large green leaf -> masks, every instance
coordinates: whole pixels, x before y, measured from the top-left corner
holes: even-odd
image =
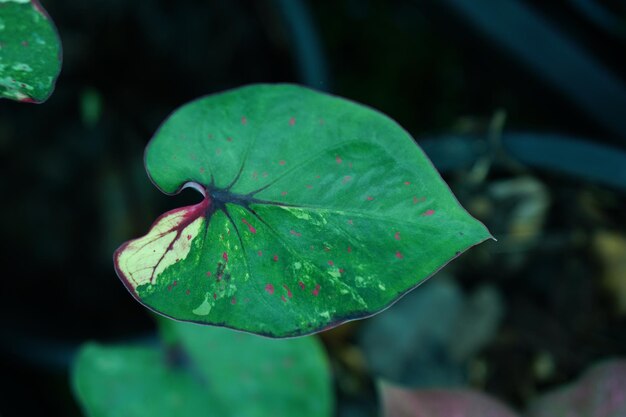
[[[254,85],[203,98],[186,105],[169,117],[146,148],[145,164],[152,181],[165,193],[172,194],[187,186],[195,187],[205,196],[201,203],[171,211],[158,218],[146,236],[123,244],[115,253],[115,268],[128,289],[141,303],[162,314],[181,320],[225,326],[276,337],[306,334],[379,312],[467,249],[490,237],[489,231],[462,208],[410,135],[391,119],[371,109],[348,101],[293,85]]]
[[[102,346],[88,343],[80,352],[73,370],[73,383],[75,392],[88,417],[199,417],[203,416],[236,417],[266,417],[283,416],[326,417],[331,415],[333,406],[329,367],[323,350],[314,336],[289,340],[274,340],[224,329],[206,327],[170,321],[166,330],[170,345],[166,348],[160,347]]]
[[[37,0],[0,0],[0,97],[8,98],[26,102],[44,102],[52,92],[61,67],[61,48],[60,41],[52,21]]]

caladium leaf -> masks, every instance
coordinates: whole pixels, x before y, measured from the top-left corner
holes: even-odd
[[[410,390],[383,383],[380,388],[382,399],[384,417],[507,417],[520,417],[505,405],[484,394],[469,390]]]
[[[626,415],[626,359],[610,361],[597,365],[588,371],[575,383],[542,396],[531,405],[528,416],[533,417],[620,417]]]
[[[136,299],[156,312],[180,320],[231,327],[277,338],[311,333],[381,311],[465,250],[491,237],[484,226],[469,215],[459,204],[434,168],[407,132],[389,118],[370,108],[294,85],[254,85],[193,101],[171,115],[148,145],[144,159],[150,179],[164,192],[172,195],[188,185],[197,189],[205,196],[199,204],[174,210],[158,218],[146,236],[123,244],[114,255],[116,272]]]
[[[4,97],[25,102],[44,102],[52,92],[61,67],[61,46],[59,38],[51,19],[37,0],[0,0],[0,97]]]
[[[107,346],[88,344],[79,353],[72,372],[72,381],[75,392],[88,417],[123,417],[164,416],[190,417],[205,416],[234,417],[238,416],[257,417],[289,416],[324,417],[332,415],[333,404],[330,371],[324,351],[315,337],[286,340],[275,340],[228,330],[170,321],[167,325],[167,347]]]

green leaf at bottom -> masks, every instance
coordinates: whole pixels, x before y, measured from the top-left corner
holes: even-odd
[[[170,345],[166,348],[161,347],[103,346],[95,344],[86,345],[79,354],[73,370],[73,385],[78,398],[88,417],[200,417],[204,416],[235,417],[271,417],[280,416],[325,417],[331,415],[333,403],[328,363],[322,348],[314,337],[286,340],[274,340],[228,330],[172,322],[166,325]]]

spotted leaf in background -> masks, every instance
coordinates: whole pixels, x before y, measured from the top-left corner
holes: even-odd
[[[389,118],[376,111],[353,102],[292,85],[254,85],[203,98],[186,105],[169,117],[146,148],[145,163],[150,178],[164,193],[175,194],[187,185],[197,189],[205,196],[199,204],[167,212],[156,221],[146,236],[126,243],[115,252],[115,267],[121,279],[137,300],[161,314],[181,320],[230,327],[277,338],[311,333],[381,311],[465,250],[491,237],[488,231],[459,205],[452,193],[409,134]]]
[[[52,92],[61,67],[61,44],[55,28],[49,16],[37,0],[0,0],[0,97],[8,98],[25,102],[44,102]]]
[[[314,336],[290,340],[274,340],[253,335],[168,320],[164,325],[164,343],[158,346],[104,346],[96,344],[86,344],[77,356],[72,373],[72,384],[77,397],[88,417],[166,417],[230,416],[265,417],[283,416],[326,417],[332,415],[333,403],[330,368],[322,347]]]

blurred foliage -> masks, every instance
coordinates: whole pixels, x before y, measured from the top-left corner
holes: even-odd
[[[518,417],[515,413],[499,402],[481,393],[468,390],[409,390],[387,384],[381,384],[381,393],[383,397],[383,417],[487,417]]]
[[[531,417],[549,417],[560,416],[593,417],[603,416],[610,417],[618,417],[626,414],[626,361],[616,359],[596,364],[585,372],[578,380],[571,384],[557,389],[536,399],[531,405],[527,415]]]
[[[470,379],[470,361],[495,335],[503,315],[502,297],[492,285],[478,288],[471,294],[465,295],[461,287],[444,273],[439,273],[436,279],[429,280],[413,292],[407,295],[383,314],[367,320],[360,330],[359,341],[372,373],[400,385],[425,388],[466,386]]]
[[[60,41],[54,24],[44,9],[37,1],[23,0],[4,0],[0,5],[0,98],[6,98],[29,103],[40,103],[46,100],[52,92],[61,67],[62,55]]]
[[[597,365],[586,372],[580,380],[570,386],[562,387],[555,391],[541,396],[532,403],[527,413],[517,414],[496,400],[480,393],[469,390],[410,390],[397,387],[383,382],[380,389],[384,404],[383,413],[384,417],[512,417],[524,415],[531,417],[622,417],[626,411],[626,363],[622,360],[612,360]]]
[[[87,416],[93,417],[192,416],[236,416],[259,417],[296,415],[306,417],[323,417],[331,415],[333,401],[329,368],[323,349],[314,336],[288,340],[274,340],[215,327],[208,327],[160,319],[164,340],[156,346],[124,345],[106,346],[87,344],[79,352],[73,371],[73,386]]]
[[[625,275],[620,260],[626,233],[623,157],[625,141],[615,127],[625,122],[625,107],[616,106],[621,86],[605,97],[594,81],[608,73],[612,83],[624,84],[626,59],[624,39],[599,25],[573,1],[516,0],[514,5],[532,19],[532,27],[498,17],[491,19],[501,29],[518,28],[502,38],[459,11],[461,2],[490,14],[513,3],[502,0],[499,9],[485,6],[486,1],[392,0],[345,0],[334,2],[307,2],[310,22],[326,65],[328,90],[384,110],[416,137],[437,145],[433,159],[463,204],[484,221],[499,241],[478,247],[446,268],[464,300],[489,285],[501,296],[504,314],[492,337],[462,363],[469,387],[483,390],[521,409],[547,389],[567,383],[597,360],[626,352],[626,319],[620,294]],[[121,242],[144,232],[158,213],[200,200],[192,191],[166,199],[148,183],[141,161],[145,144],[168,114],[181,104],[202,95],[253,82],[304,81],[301,40],[279,2],[231,0],[201,1],[45,0],[44,5],[54,18],[64,45],[64,68],[54,95],[41,107],[0,101],[0,169],[2,260],[11,279],[3,280],[0,382],[4,388],[0,401],[1,415],[81,415],[68,387],[67,365],[83,340],[126,343],[154,334],[153,322],[120,285],[112,270],[111,253]],[[360,342],[364,322],[350,323],[321,335],[329,351],[336,385],[338,416],[375,416],[378,409],[372,370]],[[546,34],[556,35],[585,62],[584,69],[602,68],[593,77],[572,64],[565,51],[534,32],[538,21]],[[621,0],[592,1],[605,10],[623,27],[626,8]],[[549,76],[533,65],[540,49],[550,69],[562,68]],[[494,134],[493,113],[507,112],[500,134]],[[527,46],[523,50],[503,41],[512,38]],[[418,339],[413,351],[421,354],[420,346],[434,343]],[[442,277],[434,276],[417,294]],[[598,178],[614,178],[613,184]]]

